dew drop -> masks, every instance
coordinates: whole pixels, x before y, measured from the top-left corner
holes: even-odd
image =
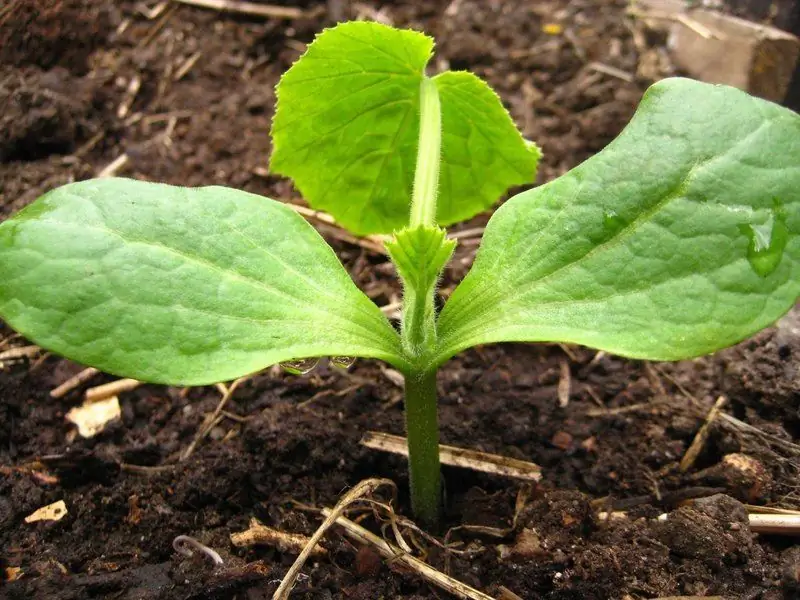
[[[766,277],[776,270],[781,261],[788,238],[788,230],[785,223],[785,216],[781,210],[770,211],[769,216],[761,223],[751,223],[739,226],[749,240],[747,258],[754,271],[761,277]]]
[[[303,375],[313,371],[315,367],[319,364],[319,358],[313,357],[315,358],[306,358],[287,361],[280,363],[280,365],[287,373],[295,375]]]
[[[352,366],[355,362],[356,358],[354,357],[342,356],[331,356],[329,360],[331,365],[345,370]]]
[[[621,217],[613,210],[605,210],[603,216],[603,226],[607,233],[615,233],[624,227],[625,223]]]

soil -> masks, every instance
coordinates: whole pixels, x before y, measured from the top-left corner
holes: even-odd
[[[463,544],[449,551],[421,538],[431,565],[497,598],[597,599],[708,596],[770,600],[800,597],[800,554],[792,539],[752,533],[744,504],[800,509],[800,314],[796,310],[777,326],[712,357],[668,365],[631,361],[576,347],[521,344],[475,348],[445,365],[439,379],[442,442],[536,462],[544,476],[536,486],[447,466],[445,520],[439,535]],[[266,172],[274,84],[335,12],[424,29],[439,40],[435,68],[469,68],[493,84],[526,136],[537,141],[545,153],[539,182],[554,178],[604,147],[624,127],[649,82],[672,72],[661,44],[625,17],[626,0],[551,0],[537,3],[472,0],[386,3],[300,2],[305,18],[283,21],[227,14],[169,2],[158,16],[148,12],[156,3],[102,0],[11,0],[0,12],[0,220],[49,189],[114,167],[119,175],[186,185],[225,184],[286,201],[299,201],[290,184]],[[367,477],[390,477],[398,486],[397,510],[409,516],[406,461],[359,445],[365,430],[403,434],[401,391],[382,365],[364,359],[345,372],[324,366],[303,377],[268,369],[236,389],[221,420],[186,461],[178,461],[221,398],[215,388],[178,389],[147,385],[121,395],[122,416],[93,439],[80,438],[64,415],[81,401],[81,389],[56,400],[48,392],[82,368],[53,356],[0,367],[0,576],[0,597],[18,599],[269,599],[296,555],[267,546],[236,548],[229,539],[255,518],[282,531],[309,535],[322,520],[314,507],[333,506],[346,490]],[[313,599],[441,598],[443,593],[335,532],[326,537],[327,556],[309,561],[291,597]],[[385,257],[340,239],[330,227],[321,230],[362,288],[381,306],[397,298],[400,291]],[[679,463],[719,395],[728,399],[706,442],[692,467],[682,473]],[[177,535],[190,535],[222,554],[221,568],[173,551]],[[467,270],[477,249],[473,239],[463,242],[441,289],[446,296]],[[26,515],[60,499],[69,511],[61,520],[27,524]],[[557,397],[565,363],[571,379],[569,405],[560,408]],[[23,345],[8,328],[0,323],[0,345]],[[622,70],[622,78],[591,68],[593,61]],[[380,525],[368,514],[362,524],[380,533]],[[481,215],[462,227],[480,226],[489,215]]]

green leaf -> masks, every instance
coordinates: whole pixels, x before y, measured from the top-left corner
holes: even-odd
[[[335,255],[313,228],[290,208],[272,200],[223,187],[185,188],[121,179],[100,179],[67,185],[45,195],[16,216],[0,225],[0,316],[21,333],[47,349],[114,374],[159,383],[197,385],[232,379],[281,361],[325,355],[375,357],[402,367],[399,337],[377,307],[357,289]]]
[[[292,177],[307,201],[315,208],[330,212],[341,224],[358,234],[391,232],[408,224],[419,132],[420,87],[433,47],[432,39],[420,33],[368,22],[350,22],[322,32],[296,64],[284,74],[277,88],[278,101],[272,129],[274,150],[270,161],[273,172]],[[437,217],[439,222],[446,225],[469,217],[491,206],[506,188],[534,180],[539,151],[525,143],[496,95],[481,81],[468,73],[445,73],[434,78],[441,95],[443,131],[440,197]]]
[[[602,152],[548,185],[520,194],[501,207],[491,219],[472,270],[450,298],[439,319],[439,364],[462,349],[478,344],[506,341],[557,341],[579,343],[630,357],[671,360],[706,354],[739,341],[775,321],[798,300],[800,282],[800,117],[784,108],[731,88],[672,78],[650,87],[630,125]]]
[[[435,341],[435,316],[433,299],[437,282],[441,272],[451,257],[456,246],[456,241],[447,239],[445,229],[433,226],[418,226],[411,228],[406,228],[396,233],[393,240],[386,242],[386,248],[402,279],[404,285],[403,320],[403,338],[406,349],[411,356],[419,355],[424,349]]]

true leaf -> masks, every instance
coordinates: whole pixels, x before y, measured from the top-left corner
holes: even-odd
[[[583,344],[631,357],[672,360],[701,355],[738,342],[776,320],[798,300],[800,281],[800,117],[786,109],[731,88],[672,78],[651,86],[631,123],[608,148],[553,182],[510,199],[490,220],[473,268],[452,295],[439,320],[440,344],[437,363],[472,345],[504,341],[559,341]]]
[[[387,250],[403,282],[404,292],[402,327],[416,333],[402,336],[410,342],[410,347],[406,348],[412,356],[419,353],[420,349],[433,343],[435,339],[435,319],[433,299],[437,282],[442,270],[451,257],[456,245],[456,241],[447,239],[445,229],[433,226],[417,226],[403,229],[397,232],[392,240],[386,243]]]
[[[394,29],[377,23],[353,22],[339,25],[320,34],[297,63],[284,74],[277,88],[278,101],[272,129],[274,147],[270,165],[274,172],[292,177],[306,200],[316,208],[330,212],[342,225],[359,234],[388,233],[407,225],[418,145],[420,86],[433,49],[433,40],[418,32]],[[437,220],[441,225],[463,220],[491,206],[508,187],[532,181],[540,153],[536,147],[525,143],[493,90],[472,74],[447,72],[434,77],[441,99],[443,135]]]
[[[174,384],[203,384],[232,379],[281,361],[324,355],[377,357],[401,367],[399,337],[375,305],[358,290],[331,249],[297,213],[281,203],[244,192],[221,187],[185,188],[121,179],[101,179],[72,184],[50,192],[0,226],[0,316],[21,333],[50,350],[111,373],[147,381]]]

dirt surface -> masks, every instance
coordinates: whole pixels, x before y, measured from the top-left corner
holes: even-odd
[[[713,357],[673,364],[644,363],[559,345],[511,345],[473,349],[447,364],[439,376],[442,441],[541,464],[544,479],[537,486],[445,467],[446,517],[439,539],[461,544],[445,550],[419,537],[432,565],[495,597],[565,599],[649,598],[684,595],[773,600],[800,596],[800,554],[791,539],[752,533],[744,504],[800,509],[800,373],[800,316],[793,314],[776,327]],[[539,182],[549,181],[604,147],[624,127],[648,82],[671,72],[658,41],[624,18],[625,0],[484,1],[296,4],[308,12],[304,19],[280,20],[228,15],[173,3],[157,16],[147,12],[157,3],[68,0],[10,1],[0,11],[0,220],[54,186],[112,170],[120,175],[187,185],[226,184],[287,201],[299,201],[291,185],[266,172],[274,83],[335,11],[423,29],[439,40],[435,68],[470,68],[494,85],[526,136],[537,141],[545,153]],[[48,392],[82,368],[54,357],[5,362],[0,370],[0,576],[0,597],[19,599],[269,599],[296,555],[268,546],[236,548],[229,535],[246,530],[251,517],[283,531],[310,535],[321,520],[314,508],[333,505],[347,489],[367,477],[387,477],[398,483],[398,511],[409,515],[405,461],[358,445],[365,430],[403,434],[401,391],[381,364],[361,360],[347,372],[324,366],[305,376],[291,376],[274,367],[242,384],[232,396],[221,419],[184,462],[179,460],[221,398],[216,388],[180,389],[146,385],[120,396],[122,417],[91,440],[79,437],[64,415],[81,402],[81,388],[58,400]],[[326,537],[327,556],[308,563],[291,597],[315,599],[441,598],[444,594],[336,533]],[[386,257],[346,241],[331,227],[321,229],[364,290],[381,306],[395,300],[400,292]],[[728,398],[694,464],[682,473],[679,464],[718,396]],[[172,545],[177,535],[190,535],[222,554],[224,567],[177,554]],[[462,242],[442,284],[446,295],[466,272],[477,248],[474,238]],[[27,514],[62,499],[69,513],[57,522],[25,523]],[[25,344],[0,323],[0,351]],[[570,404],[559,408],[558,391],[569,374]],[[369,514],[362,524],[380,533],[380,524]],[[593,62],[620,70],[622,77],[594,68]],[[484,214],[463,227],[485,224]],[[477,524],[497,530],[454,528]],[[98,375],[91,386],[112,380]]]

